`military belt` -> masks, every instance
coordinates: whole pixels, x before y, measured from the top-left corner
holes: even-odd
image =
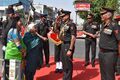
[[[113,50],[100,48],[100,51],[103,52],[118,52],[118,50]]]
[[[66,44],[70,43],[70,41],[65,41],[62,43]]]

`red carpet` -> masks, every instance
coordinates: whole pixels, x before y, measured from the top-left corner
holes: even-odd
[[[76,59],[76,57],[73,61],[74,65],[73,76],[73,80],[100,80],[99,65],[97,61],[96,64],[95,68],[91,68],[93,67],[90,65],[85,68],[84,65],[84,61],[79,59]],[[57,73],[54,72],[55,68],[54,57],[51,57],[50,60],[50,68],[44,67],[39,70],[36,71],[36,76],[35,74],[34,80],[62,80],[62,78],[63,74]],[[120,80],[120,76],[118,76],[117,75],[116,80]]]

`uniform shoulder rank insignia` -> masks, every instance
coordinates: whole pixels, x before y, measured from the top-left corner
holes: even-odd
[[[112,30],[110,29],[104,29],[104,33],[110,35],[112,34]]]

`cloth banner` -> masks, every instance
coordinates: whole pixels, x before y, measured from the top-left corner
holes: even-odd
[[[50,41],[51,41],[56,45],[60,45],[62,42],[59,38],[57,33],[55,33],[52,31],[51,30],[48,34],[48,37]]]

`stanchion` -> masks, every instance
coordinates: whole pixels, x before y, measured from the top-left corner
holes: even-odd
[[[3,62],[1,72],[2,73],[1,80],[7,80],[5,79],[10,80],[25,80],[25,77],[24,72],[22,75],[23,70],[22,65],[22,61],[20,60],[8,60],[0,59],[0,61],[2,61]]]

